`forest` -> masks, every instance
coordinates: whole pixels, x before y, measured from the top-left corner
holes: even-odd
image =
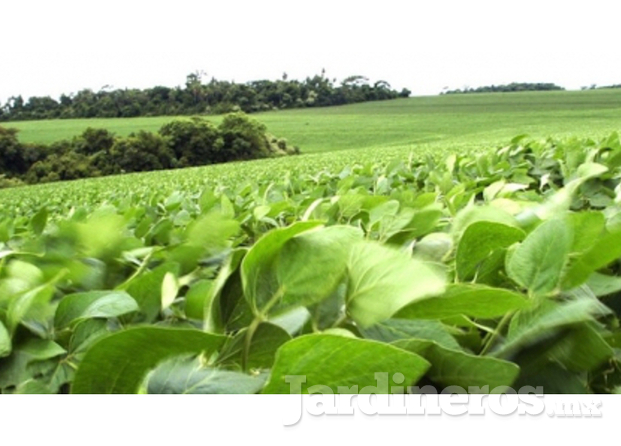
[[[337,85],[337,79],[329,79],[323,70],[320,75],[309,77],[302,81],[290,80],[285,72],[279,81],[261,80],[242,83],[212,79],[207,82],[203,82],[203,74],[199,72],[188,74],[184,87],[178,86],[173,88],[161,86],[145,89],[115,89],[106,85],[96,92],[86,88],[74,94],[62,94],[58,100],[48,96],[24,99],[21,95],[10,97],[4,105],[0,105],[0,121],[13,121],[53,119],[132,117],[147,116],[209,115],[240,111],[248,113],[272,110],[340,105],[369,101],[384,100],[410,96],[409,89],[393,90],[388,82],[380,80],[371,84],[368,78],[360,75],[350,76]]]
[[[474,88],[465,87],[462,89],[447,90],[442,93],[445,94],[456,94],[479,93],[513,92],[528,91],[551,91],[555,90],[559,91],[565,89],[553,83],[516,83],[515,82],[505,85],[493,85]]]

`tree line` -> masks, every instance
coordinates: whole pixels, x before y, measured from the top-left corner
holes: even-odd
[[[173,121],[162,126],[157,133],[140,131],[121,138],[105,129],[88,128],[79,136],[47,145],[27,144],[19,142],[17,129],[0,127],[0,188],[28,184],[103,176],[128,172],[138,172],[178,168],[278,156],[298,154],[299,148],[289,145],[285,139],[275,137],[267,133],[265,125],[241,112],[227,114],[218,126],[199,117]]]
[[[365,76],[350,76],[337,85],[336,80],[327,78],[324,71],[320,74],[301,81],[288,79],[286,73],[277,81],[263,80],[241,83],[212,79],[208,82],[203,82],[202,73],[193,73],[187,76],[185,86],[172,88],[161,86],[145,89],[112,89],[107,86],[96,92],[86,88],[75,94],[62,94],[58,101],[49,96],[24,99],[21,95],[9,98],[5,104],[0,106],[0,121],[36,120],[43,119],[98,118],[219,114],[238,111],[249,113],[269,110],[340,105],[352,103],[408,97],[411,92],[406,89],[399,91],[393,90],[388,82],[381,80],[371,84]]]
[[[511,83],[504,85],[493,85],[474,88],[469,88],[450,90],[446,90],[441,94],[457,94],[480,93],[512,92],[529,91],[541,91],[564,90],[564,88],[552,83]]]

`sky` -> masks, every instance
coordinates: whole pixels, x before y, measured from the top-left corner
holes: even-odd
[[[387,80],[395,89],[408,88],[416,95],[432,95],[450,89],[516,82],[553,82],[570,90],[589,85],[621,84],[621,36],[619,24],[620,1],[608,1],[484,0],[458,1],[430,0],[419,1],[279,0],[157,1],[109,0],[55,1],[3,0],[0,9],[0,105],[11,96],[58,96],[88,88],[97,91],[106,85],[115,88],[147,88],[159,85],[173,87],[184,84],[187,74],[199,71],[205,73],[204,78],[243,82],[262,79],[279,79],[285,71],[290,79],[303,79],[325,70],[328,77],[340,81],[350,75],[364,75],[372,81]]]

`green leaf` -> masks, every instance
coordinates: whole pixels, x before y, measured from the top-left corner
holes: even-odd
[[[483,221],[471,223],[464,232],[457,247],[456,260],[456,269],[459,280],[466,281],[476,276],[484,276],[501,266],[502,257],[494,258],[496,253],[502,252],[511,245],[524,239],[525,233],[520,229],[500,223]]]
[[[153,322],[157,317],[161,310],[162,290],[162,285],[164,278],[167,273],[178,275],[180,270],[179,264],[170,262],[161,265],[156,268],[141,275],[132,280],[126,288],[126,291],[135,299],[144,315],[146,322]]]
[[[546,354],[551,359],[556,362],[563,365],[567,370],[579,372],[594,370],[613,356],[614,352],[613,350],[591,324],[581,324],[560,339]]]
[[[478,318],[493,318],[501,316],[509,312],[529,307],[531,303],[524,295],[504,289],[475,284],[455,284],[449,286],[443,295],[415,302],[407,306],[398,312],[395,317],[403,319],[442,319],[462,315]]]
[[[544,301],[536,308],[519,312],[512,320],[506,340],[492,353],[498,357],[506,357],[525,347],[549,338],[559,332],[562,328],[583,322],[591,321],[595,318],[610,314],[610,310],[594,298],[580,297],[560,303],[548,300]]]
[[[175,356],[192,353],[202,353],[211,354],[221,346],[226,338],[222,336],[206,333],[197,330],[154,327],[135,327],[113,334],[97,341],[86,353],[78,369],[71,389],[72,393],[102,394],[117,393],[136,393],[146,374],[161,362]]]
[[[8,331],[2,321],[0,319],[0,358],[8,356],[12,350],[12,345],[10,336]]]
[[[199,281],[191,285],[185,296],[185,313],[188,318],[204,321],[203,320],[205,316],[205,311],[207,307],[208,298],[210,297],[213,284],[212,280],[199,280]]]
[[[593,241],[597,239],[605,230],[605,216],[600,212],[589,211],[585,212],[569,213],[569,220],[574,236],[571,253],[582,252],[588,249],[593,245]]]
[[[417,260],[440,263],[443,263],[444,261],[453,250],[453,239],[448,233],[432,233],[415,242],[412,252],[412,257]]]
[[[608,295],[618,293],[621,289],[621,277],[613,276],[609,276],[597,273],[593,273],[589,278],[586,284],[597,297],[607,296]]]
[[[171,306],[175,300],[177,296],[180,287],[179,282],[175,274],[168,272],[164,275],[162,283],[161,290],[161,306],[162,310],[165,310]]]
[[[292,336],[298,334],[303,328],[311,316],[308,309],[305,307],[298,307],[291,310],[269,318],[269,322],[283,329]]]
[[[34,377],[36,373],[36,367],[66,353],[65,349],[53,341],[40,339],[30,339],[14,347],[10,356],[2,361],[2,367],[0,367],[0,389],[19,385]]]
[[[452,225],[451,231],[457,241],[463,234],[471,224],[478,222],[491,222],[509,226],[517,227],[518,225],[516,219],[512,215],[507,212],[489,205],[482,206],[470,205],[458,213],[455,218]]]
[[[125,222],[122,216],[113,214],[101,213],[93,213],[86,223],[78,223],[74,224],[73,229],[77,235],[83,252],[85,256],[101,259],[111,257],[116,254],[122,245],[121,242],[125,233]]]
[[[586,394],[590,393],[587,383],[587,377],[585,373],[580,373],[569,371],[559,364],[549,363],[537,364],[534,366],[521,367],[520,377],[513,387],[520,388],[523,386],[542,387],[545,394]]]
[[[237,326],[239,323],[240,328],[249,324],[253,317],[248,304],[243,295],[239,268],[242,261],[248,250],[245,248],[237,248],[231,252],[222,266],[213,282],[213,285],[204,303],[204,318],[203,329],[208,332],[218,333],[223,332],[225,326],[232,329],[229,325]]]
[[[391,248],[370,242],[355,244],[350,259],[348,269],[348,279],[347,312],[360,326],[367,327],[387,319],[403,307],[417,300],[426,298],[443,293],[445,288],[445,277],[443,272],[431,264],[409,258],[406,254]]]
[[[445,347],[460,350],[461,348],[455,339],[450,335],[442,324],[439,321],[395,319],[387,320],[368,328],[363,328],[359,330],[365,338],[387,343],[392,343],[399,340],[415,338],[434,341]]]
[[[259,324],[252,337],[249,349],[246,365],[249,370],[256,369],[268,369],[273,366],[276,353],[279,347],[291,340],[291,336],[282,328],[273,324],[264,322]],[[224,365],[241,365],[247,330],[242,330],[239,334],[232,339],[223,349],[222,353],[218,359],[218,363]]]
[[[12,299],[7,310],[6,321],[7,327],[10,333],[13,333],[19,324],[27,318],[32,317],[39,319],[36,314],[31,313],[33,310],[38,313],[47,309],[50,302],[54,294],[55,288],[52,284],[48,283],[25,292]]]
[[[41,235],[47,223],[48,219],[48,212],[46,208],[42,207],[32,218],[30,222],[33,232],[37,235]]]
[[[123,291],[90,291],[92,292],[70,294],[64,297],[60,302],[56,310],[54,324],[57,329],[63,329],[81,320],[93,318],[114,318],[132,312],[139,310],[138,304],[130,295]]]
[[[288,227],[272,230],[257,241],[245,256],[241,264],[241,273],[244,295],[252,308],[257,312],[264,308],[276,294],[279,288],[275,268],[276,260],[280,251],[286,242],[296,235],[319,226],[321,222],[298,222]]]
[[[565,219],[556,218],[546,221],[541,224],[532,232],[526,238],[517,248],[507,260],[506,270],[510,278],[526,289],[533,295],[543,295],[551,292],[556,289],[571,248],[572,236],[570,229]]]
[[[461,351],[444,347],[433,341],[416,339],[395,341],[393,345],[408,351],[421,355],[430,362],[431,366],[427,374],[431,380],[444,387],[453,386],[459,386],[468,391],[469,386],[482,388],[489,385],[489,392],[498,387],[511,386],[519,374],[520,368],[514,363],[490,357],[477,356]]]
[[[345,283],[341,283],[330,296],[321,302],[309,307],[309,310],[315,326],[320,330],[324,330],[333,326],[345,315],[345,307],[347,287]]]
[[[565,272],[562,283],[563,289],[571,289],[586,282],[591,274],[621,257],[621,231],[616,231],[611,233],[607,233],[599,237],[584,254],[571,263]]]
[[[149,394],[253,394],[259,392],[265,384],[265,375],[253,376],[239,372],[223,370],[202,365],[200,359],[175,358],[161,364],[150,374],[147,383],[147,390]]]
[[[31,379],[20,384],[15,390],[15,394],[52,394],[54,393],[50,387],[50,386],[45,383],[38,380]]]
[[[555,193],[543,203],[533,208],[528,209],[519,214],[516,218],[523,227],[529,226],[540,220],[546,220],[569,210],[574,196],[577,190],[588,180],[604,173],[608,170],[605,166],[594,163],[583,163],[577,171],[577,178],[570,181],[561,189]]]
[[[283,297],[276,306],[280,311],[295,306],[307,305],[319,302],[331,295],[342,280],[347,268],[347,264],[353,245],[363,237],[362,230],[349,226],[334,226],[302,233],[291,238],[284,244],[277,258],[276,265],[276,275],[279,287],[285,290]]]
[[[229,239],[237,234],[240,229],[240,225],[238,221],[232,219],[218,211],[213,210],[188,225],[186,232],[186,243],[191,246],[199,246],[210,252],[216,252],[226,247]]]
[[[276,360],[269,379],[262,393],[273,394],[308,393],[310,387],[317,385],[329,388],[335,393],[389,393],[393,375],[400,372],[405,378],[405,382],[397,382],[405,386],[418,381],[429,367],[429,363],[419,356],[388,344],[336,335],[314,334],[296,338],[282,346],[277,353]],[[292,375],[303,376],[304,382],[298,381],[287,383],[287,377]],[[388,374],[384,383],[375,377],[375,372]],[[339,389],[340,385],[349,388],[358,385],[357,389]],[[377,386],[377,389],[364,388],[368,386]]]

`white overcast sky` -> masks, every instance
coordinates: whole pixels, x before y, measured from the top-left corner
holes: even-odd
[[[286,71],[290,78],[302,79],[325,68],[327,76],[341,80],[348,75],[361,74],[373,80],[385,79],[396,88],[408,87],[415,95],[438,94],[444,87],[455,88],[515,82],[553,82],[573,90],[585,85],[621,83],[621,1],[555,1],[537,0],[456,1],[426,0],[422,1],[264,0],[171,1],[95,0],[0,0],[0,103],[12,95],[56,97],[85,88],[98,90],[106,84],[118,88],[140,88],[183,85],[187,74],[199,70],[214,78],[242,82],[259,79],[277,79]]]

